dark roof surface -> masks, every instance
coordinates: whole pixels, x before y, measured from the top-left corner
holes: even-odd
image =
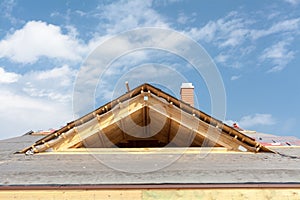
[[[201,183],[300,183],[300,159],[293,158],[270,153],[257,153],[217,152],[207,153],[187,153],[181,156],[172,164],[162,169],[153,172],[135,173],[122,172],[113,169],[100,162],[95,155],[89,154],[50,154],[44,153],[31,155],[17,154],[12,153],[31,144],[39,138],[38,136],[25,135],[20,137],[0,141],[0,185],[4,186],[11,185],[79,185],[86,184],[90,185],[113,184],[142,184],[183,183],[192,183],[196,184]],[[142,171],[138,166],[134,165],[135,161],[155,166],[158,165],[167,158],[176,157],[177,155],[176,151],[171,149],[164,149],[165,152],[150,154],[136,154],[130,153],[118,154],[110,153],[102,154],[102,158],[107,159],[120,166],[124,169],[136,169]],[[278,151],[290,155],[300,155],[300,148],[289,148],[285,147],[276,149]]]

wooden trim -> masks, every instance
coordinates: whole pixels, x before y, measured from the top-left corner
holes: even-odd
[[[0,191],[3,190],[45,190],[62,189],[66,190],[83,189],[87,189],[85,190],[92,189],[181,189],[227,189],[252,188],[279,189],[281,188],[300,189],[300,183],[261,183],[229,183],[209,184],[205,183],[201,184],[170,184],[166,183],[160,184],[105,184],[85,185],[79,184],[81,185],[16,185],[0,186]]]

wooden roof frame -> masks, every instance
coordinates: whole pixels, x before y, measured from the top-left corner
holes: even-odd
[[[232,150],[252,152],[274,152],[253,139],[233,128],[205,113],[172,96],[149,84],[145,83],[128,92],[116,99],[83,116],[78,119],[68,123],[63,127],[37,141],[28,147],[16,153],[24,153],[29,152],[36,153],[43,152],[50,148],[54,148],[58,151],[62,149],[73,148],[80,146],[80,140],[84,140],[93,134],[93,132],[87,132],[78,136],[78,127],[83,126],[89,126],[89,123],[96,121],[100,124],[103,130],[105,118],[109,117],[115,109],[119,109],[117,116],[111,123],[106,123],[105,126],[111,126],[130,115],[131,114],[125,112],[121,105],[125,103],[130,106],[129,100],[139,103],[139,107],[132,108],[136,111],[151,109],[158,116],[163,116],[168,120],[178,123],[189,130],[189,134],[194,137],[197,136],[205,138],[209,141]],[[160,104],[160,103],[164,105],[168,113],[172,111],[172,116],[155,108],[154,104]],[[195,119],[200,125],[197,127],[189,124]],[[187,120],[182,120],[178,117],[175,116],[180,114],[182,116],[186,117]],[[109,139],[104,137],[100,140],[104,140],[109,143]],[[143,126],[146,126],[147,121],[143,121]]]

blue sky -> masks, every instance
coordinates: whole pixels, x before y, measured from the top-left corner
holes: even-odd
[[[95,48],[110,38],[128,30],[143,27],[156,27],[178,31],[199,43],[212,58],[222,77],[226,93],[226,123],[238,122],[242,128],[281,135],[291,135],[300,137],[298,126],[300,122],[300,94],[299,90],[300,58],[300,0],[280,0],[250,1],[236,0],[218,1],[214,0],[190,1],[173,0],[151,1],[82,1],[78,0],[66,1],[61,0],[43,1],[34,0],[24,1],[5,0],[0,3],[2,14],[0,18],[0,117],[1,124],[0,139],[20,135],[30,130],[58,128],[73,119],[73,91],[77,75],[83,63]],[[128,79],[132,88],[154,76],[153,83],[157,80],[164,80],[170,77],[168,69],[174,69],[194,84],[199,109],[211,114],[211,99],[204,80],[195,75],[190,65],[183,59],[166,51],[145,49],[133,52],[116,59],[95,91],[95,107],[99,106],[111,100],[114,96],[113,90],[121,83],[122,88],[117,91],[124,93],[123,80]],[[161,86],[177,97],[179,96],[179,90],[167,90],[181,84],[180,80],[170,80],[167,85]],[[144,63],[155,63],[143,66],[144,74],[134,69],[131,75],[126,73]]]

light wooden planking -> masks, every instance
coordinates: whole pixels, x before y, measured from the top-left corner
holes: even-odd
[[[29,200],[36,199],[51,199],[66,200],[70,199],[74,200],[91,199],[91,200],[96,199],[110,200],[114,199],[131,200],[145,200],[168,199],[206,199],[210,200],[217,199],[231,200],[250,199],[261,199],[284,200],[298,200],[300,197],[300,189],[290,189],[286,188],[282,189],[278,188],[263,188],[265,189],[257,188],[244,188],[214,189],[182,189],[177,189],[108,189],[102,189],[98,190],[94,189],[76,190],[4,190],[0,191],[0,199],[10,200],[15,199]]]
[[[97,199],[106,200],[121,199],[125,200],[142,199],[142,190],[31,190],[17,191],[11,190],[13,191],[0,191],[0,199],[7,200],[15,199],[30,200],[36,199],[43,200],[43,199],[47,200],[51,199],[60,200],[71,200],[69,199],[76,200],[92,200]]]

